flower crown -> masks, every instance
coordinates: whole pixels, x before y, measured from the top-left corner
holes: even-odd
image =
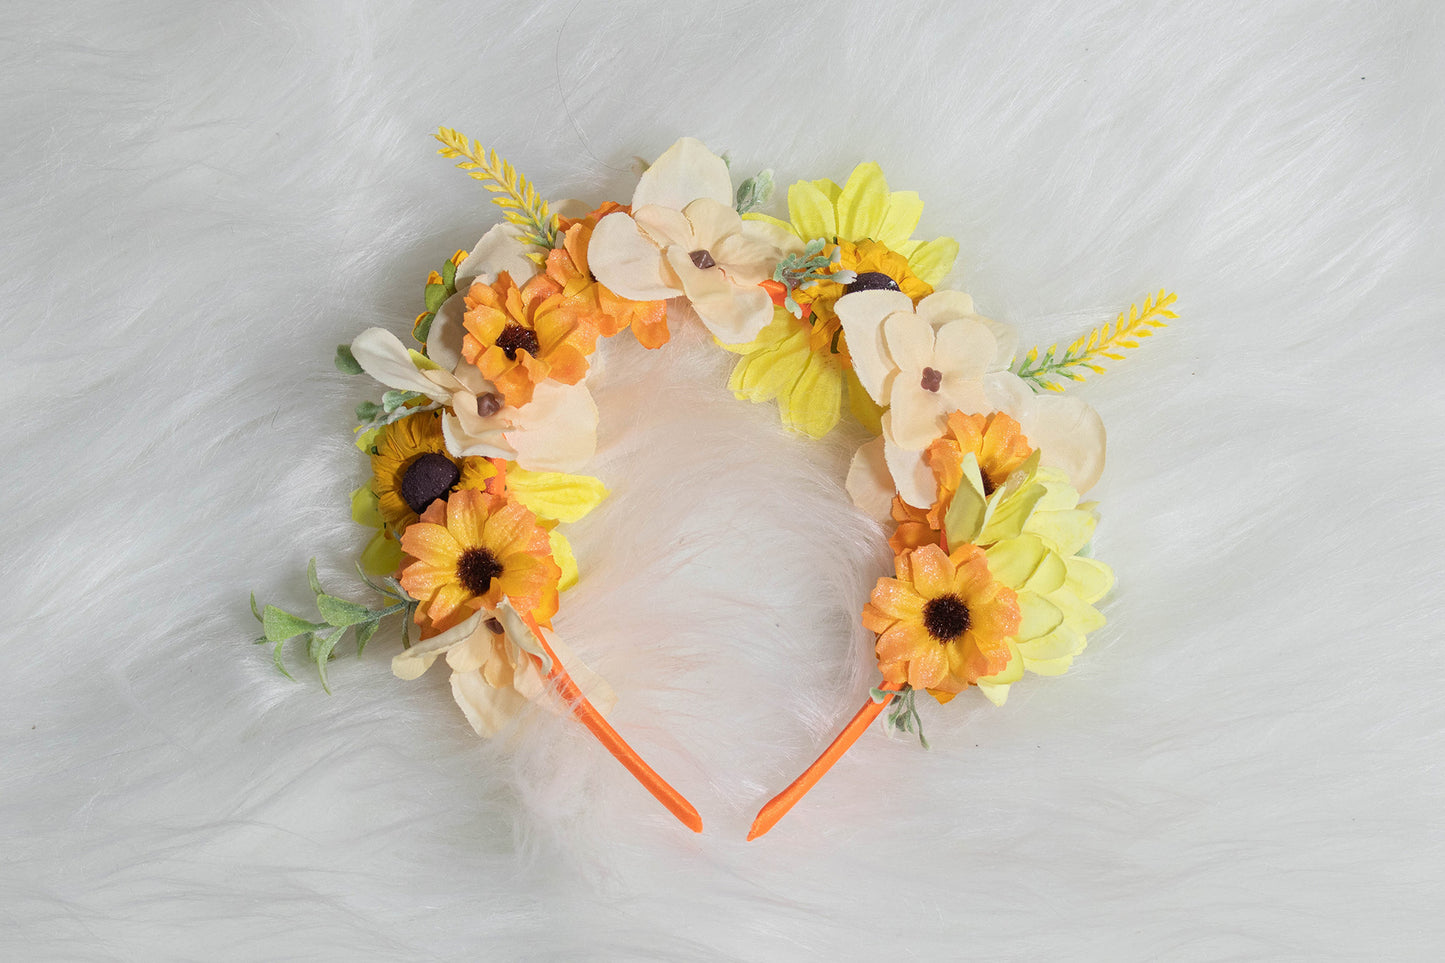
[[[478,735],[491,736],[532,700],[572,714],[682,823],[700,832],[701,816],[606,721],[613,691],[573,656],[551,629],[561,593],[579,580],[578,566],[561,527],[587,515],[608,495],[601,480],[580,474],[595,452],[598,413],[586,383],[597,341],[628,330],[649,350],[669,342],[669,324],[703,324],[721,348],[739,356],[728,386],[740,399],[777,403],[784,425],[817,438],[831,432],[847,409],[873,436],[852,459],[845,486],[856,505],[890,527],[895,577],[879,579],[861,617],[874,634],[881,681],[839,736],[802,775],[760,810],[748,839],[770,830],[886,708],[890,728],[920,732],[914,698],[921,691],[944,703],[973,688],[998,705],[1024,673],[1062,674],[1105,620],[1095,606],[1114,584],[1111,569],[1088,554],[1097,519],[1093,503],[1081,500],[1103,471],[1106,433],[1093,408],[1063,391],[1173,318],[1174,295],[1161,292],[1067,346],[1019,352],[1015,330],[978,314],[968,294],[939,287],[959,251],[953,238],[913,239],[923,204],[914,192],[890,191],[877,163],[859,164],[842,186],[830,180],[798,181],[787,190],[788,221],[757,213],[774,192],[771,170],[734,185],[727,162],[690,137],[679,140],[641,174],[629,204],[550,204],[498,154],[443,127],[440,152],[484,185],[505,215],[470,251],[459,251],[428,278],[411,348],[386,328],[370,328],[337,350],[336,367],[387,386],[379,401],[359,405],[356,446],[370,456],[371,478],[352,494],[352,518],[375,530],[357,569],[386,602],[373,608],[327,594],[309,569],[320,622],[251,601],[279,670],[287,642],[299,640],[326,686],[326,666],[349,629],[360,652],[388,616],[401,615],[401,649],[391,661],[395,676],[414,680],[444,658],[456,703]]]

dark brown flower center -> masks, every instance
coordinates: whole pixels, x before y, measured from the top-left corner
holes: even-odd
[[[485,620],[483,624],[488,631],[495,635],[503,635],[505,631],[501,622],[496,617],[490,617]]]
[[[690,252],[689,257],[697,268],[701,270],[705,270],[716,266],[716,262],[710,252],[704,249],[701,249]]]
[[[435,501],[446,496],[459,480],[460,472],[457,466],[447,457],[434,451],[418,456],[405,470],[399,487],[401,496],[412,511],[421,514]]]
[[[966,604],[957,595],[947,595],[929,600],[925,605],[923,611],[923,622],[930,635],[941,643],[951,642],[966,632],[970,624],[970,615]]]
[[[515,361],[518,351],[526,351],[534,357],[538,355],[540,347],[537,335],[534,331],[512,321],[505,326],[495,342],[504,352],[509,361]]]
[[[856,279],[845,287],[845,293],[854,293],[859,291],[880,290],[901,290],[897,281],[887,274],[880,272],[862,272],[857,275]]]
[[[486,594],[493,580],[502,574],[504,568],[491,551],[482,547],[475,547],[466,550],[459,559],[457,565],[457,575],[460,583],[472,596],[481,596]]]
[[[940,389],[943,376],[941,372],[931,367],[924,367],[920,384],[923,389],[932,392],[936,392]]]
[[[503,406],[503,400],[499,394],[488,392],[476,397],[476,410],[480,417],[490,417],[496,414]]]

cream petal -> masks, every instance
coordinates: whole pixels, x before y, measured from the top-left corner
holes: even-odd
[[[1037,395],[1021,378],[1011,372],[992,372],[983,379],[984,386],[990,409],[1003,412],[1022,424],[1030,409]]]
[[[935,339],[933,328],[926,321],[909,310],[894,313],[885,319],[883,325],[883,340],[893,367],[899,371],[901,382],[911,381],[916,384],[923,369],[934,363]],[[889,404],[893,403],[890,395]]]
[[[451,411],[443,415],[442,424],[444,439],[449,452],[456,457],[492,457],[514,459],[517,451],[506,440],[504,428],[499,427],[473,432],[466,429],[457,415]]]
[[[741,233],[744,237],[777,250],[782,255],[803,252],[805,245],[788,224],[762,215],[743,216]]]
[[[905,371],[900,374],[890,393],[890,408],[887,415],[889,427],[884,431],[892,441],[900,447],[920,452],[943,434],[947,426],[946,416],[953,410],[946,398],[940,397],[940,392],[924,389],[918,379],[910,372]]]
[[[768,293],[758,286],[740,286],[731,282],[720,268],[698,269],[692,262],[688,253],[678,248],[669,248],[666,258],[682,282],[688,301],[714,337],[724,344],[737,344],[751,341],[772,318],[773,306]]]
[[[708,198],[730,206],[734,200],[730,174],[726,163],[695,138],[683,137],[667,149],[640,177],[631,203],[634,208],[649,204],[680,210],[695,199]]]
[[[462,349],[466,332],[464,328],[464,315],[466,308],[464,291],[459,289],[457,293],[448,298],[437,311],[432,321],[426,342],[426,355],[445,369],[452,370],[462,363]]]
[[[1076,490],[1083,494],[1093,487],[1102,473],[1105,461],[1106,435],[1102,419],[1092,407],[1075,397],[1064,395],[1036,396],[1032,408],[1020,422],[1026,437],[1040,452],[1040,465],[1056,468],[1067,474]]]
[[[596,278],[610,290],[625,298],[644,301],[666,299],[676,296],[681,291],[666,266],[662,250],[642,232],[630,216],[619,212],[604,217],[595,228],[588,249],[589,267]]]
[[[884,451],[885,439],[881,435],[859,447],[851,461],[845,484],[846,489],[854,505],[876,520],[886,523],[891,517],[892,500],[895,491],[893,482],[886,463]]]
[[[975,313],[973,300],[970,295],[960,291],[950,290],[939,290],[923,299],[917,304],[916,313],[936,329],[955,319],[973,317]]]
[[[944,374],[939,391],[941,408],[946,412],[961,411],[967,414],[983,414],[992,411],[984,385],[978,380]]]
[[[885,387],[886,376],[896,368],[888,354],[883,341],[883,323],[891,314],[911,311],[912,304],[908,296],[899,291],[874,290],[848,294],[835,302],[834,309],[841,324],[859,381],[875,402],[881,405],[886,404]]]
[[[447,403],[455,387],[444,387],[418,370],[401,341],[387,330],[374,326],[364,331],[354,339],[351,345],[352,354],[366,373],[388,387],[419,392],[438,402]],[[442,372],[446,379],[456,382],[450,375]]]
[[[978,316],[977,320],[987,326],[994,335],[996,346],[995,356],[989,367],[988,371],[1004,371],[1010,367],[1018,351],[1019,337],[1017,330],[1011,325]]]
[[[528,470],[574,472],[584,467],[595,453],[598,410],[584,382],[572,386],[547,379],[535,387],[532,401],[515,411],[516,428],[505,433],[506,442],[515,448],[517,463]]]
[[[712,250],[715,259],[734,283],[745,286],[754,286],[772,277],[781,255],[777,249],[740,234],[735,234],[721,240]]]
[[[465,640],[477,630],[484,615],[484,611],[479,611],[456,626],[428,639],[420,641],[411,647],[397,654],[392,661],[393,674],[404,680],[411,680],[421,676],[437,657],[453,645]]]
[[[487,683],[478,670],[464,672],[453,671],[450,682],[454,699],[475,732],[484,738],[490,738],[517,717],[526,704],[526,700],[513,688],[494,688]]]
[[[488,285],[494,282],[501,272],[507,272],[519,286],[540,271],[539,266],[525,255],[530,247],[521,240],[524,233],[520,227],[505,220],[492,228],[482,237],[467,258],[458,265],[456,275],[458,279],[475,278]],[[458,290],[465,290],[461,283],[457,283]]]
[[[904,449],[892,442],[885,433],[884,455],[886,463],[899,495],[907,504],[924,509],[931,508],[937,495],[937,485],[931,470],[924,460],[921,452]],[[890,413],[885,413],[883,417],[886,433]]]
[[[701,198],[686,205],[683,212],[691,228],[693,242],[697,245],[696,249],[710,250],[718,245],[723,239],[740,234],[742,227],[741,219],[730,203],[721,204],[709,198]]]
[[[979,379],[990,370],[997,352],[997,341],[990,328],[971,316],[947,322],[937,329],[934,350],[934,367],[942,373],[971,380]]]
[[[664,248],[675,245],[682,246],[689,251],[697,249],[700,245],[695,236],[692,223],[682,211],[653,205],[634,209],[632,216],[639,229],[660,248]]]

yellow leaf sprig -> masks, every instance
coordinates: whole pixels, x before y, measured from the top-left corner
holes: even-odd
[[[523,242],[541,249],[528,254],[529,259],[541,264],[547,252],[556,246],[558,235],[558,222],[545,199],[540,197],[530,182],[494,150],[485,150],[481,144],[452,129],[440,127],[435,137],[443,146],[437,152],[448,159],[460,158],[456,167],[465,171],[493,194],[492,201],[503,209],[505,218],[524,231]]]
[[[1170,309],[1178,296],[1161,289],[1157,294],[1146,298],[1142,308],[1132,304],[1127,314],[1122,312],[1112,324],[1107,322],[1075,340],[1061,353],[1056,343],[1043,351],[1034,346],[1014,368],[1015,374],[1040,388],[1061,393],[1065,389],[1059,378],[1081,383],[1088,376],[1083,372],[1104,373],[1103,359],[1123,360],[1123,351],[1137,347],[1140,340],[1149,337],[1178,315]]]

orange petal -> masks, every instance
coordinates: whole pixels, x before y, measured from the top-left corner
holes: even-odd
[[[440,525],[422,522],[409,525],[402,536],[401,542],[403,551],[419,560],[438,567],[454,566],[461,553],[462,549],[448,529]]]

